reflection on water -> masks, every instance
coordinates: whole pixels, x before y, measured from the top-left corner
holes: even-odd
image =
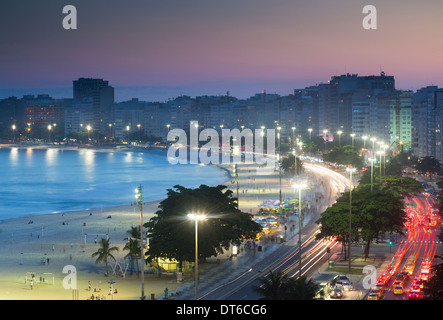
[[[224,182],[226,173],[211,166],[185,165],[170,165],[165,155],[159,155],[125,152],[99,152],[88,150],[68,150],[20,148],[9,149],[0,149],[0,219],[36,214],[128,204],[134,200],[133,189],[141,184],[145,186],[145,201],[149,201],[163,199],[166,195],[166,190],[177,184],[187,187],[196,187],[202,184],[212,185]]]
[[[94,175],[94,168],[95,162],[94,164],[95,156],[95,152],[89,150],[85,152],[83,152],[80,154],[83,158],[84,168],[84,175],[85,179],[89,182],[93,182],[95,178]]]
[[[46,165],[49,167],[54,166],[56,159],[58,151],[59,150],[53,149],[47,149],[46,152]]]
[[[10,153],[9,160],[10,158],[10,163],[12,166],[16,166],[18,163],[18,148],[11,148]]]

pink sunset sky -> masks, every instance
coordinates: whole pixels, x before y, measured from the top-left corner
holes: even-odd
[[[70,88],[73,80],[82,77],[95,77],[107,79],[115,87],[147,87],[166,90],[170,93],[188,90],[200,94],[223,94],[230,91],[233,96],[246,97],[265,90],[286,95],[294,89],[329,81],[331,76],[349,73],[364,75],[379,74],[382,69],[388,75],[394,75],[398,89],[415,89],[429,85],[443,85],[443,1],[376,0],[371,2],[356,0],[164,0],[160,1],[142,0],[120,0],[68,1],[78,10],[78,30],[64,30],[62,26],[64,3],[48,0],[17,0],[4,3],[0,12],[0,87],[4,96],[8,89],[39,88]],[[377,8],[377,30],[364,30],[362,8],[369,3]]]

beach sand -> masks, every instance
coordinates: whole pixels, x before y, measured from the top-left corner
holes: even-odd
[[[105,276],[105,267],[104,263],[97,264],[91,256],[100,246],[94,242],[102,237],[109,237],[111,245],[120,248],[114,255],[120,262],[128,252],[122,250],[127,236],[126,232],[132,226],[138,226],[140,222],[138,207],[129,205],[124,206],[101,208],[87,210],[9,219],[0,221],[0,299],[38,300],[67,300],[74,299],[85,300],[98,293],[93,291],[101,288],[99,295],[108,300],[127,300],[140,299],[141,293],[140,280],[135,271],[131,276],[129,269],[124,277],[114,275],[109,264],[110,276]],[[239,165],[239,202],[241,210],[255,214],[259,204],[268,199],[279,200],[279,173],[269,176],[256,176],[255,166]],[[146,273],[144,278],[145,298],[150,299],[153,293],[157,299],[163,295],[163,291],[167,286],[170,292],[178,289],[180,285],[172,274],[160,276]],[[77,290],[63,288],[63,279],[73,273],[62,273],[66,266],[75,266],[77,281]],[[143,219],[146,223],[157,211],[159,200],[143,205]],[[283,200],[291,193],[288,182],[282,179]],[[224,183],[236,194],[235,176]],[[113,288],[118,290],[117,294],[109,295],[110,287],[109,281],[114,281]],[[228,253],[211,259],[228,259]],[[36,274],[32,289],[30,284],[31,274]],[[203,273],[208,266],[203,266],[198,269]],[[90,280],[92,285],[91,291],[87,288]],[[224,166],[224,170],[230,170],[232,166]],[[49,263],[41,263],[49,258]],[[46,280],[40,284],[40,278]]]

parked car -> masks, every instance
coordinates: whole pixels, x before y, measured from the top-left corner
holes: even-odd
[[[331,290],[330,297],[331,298],[337,298],[341,299],[343,297],[343,293],[341,289],[337,287],[335,287]]]
[[[336,282],[336,286],[341,286],[341,288],[345,291],[350,291],[354,290],[352,283],[347,280],[337,280]]]

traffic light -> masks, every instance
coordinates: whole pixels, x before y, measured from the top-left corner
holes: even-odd
[[[390,245],[388,246],[392,246],[393,242],[392,240],[389,240],[388,244]]]

